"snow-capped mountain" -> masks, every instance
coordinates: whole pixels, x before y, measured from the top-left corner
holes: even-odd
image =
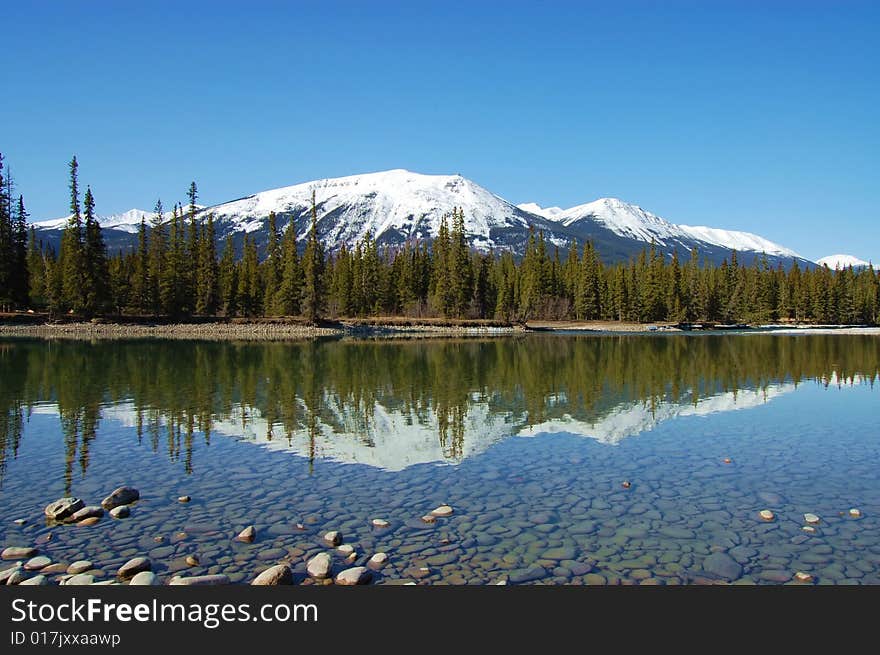
[[[279,230],[293,220],[301,243],[305,240],[310,222],[312,192],[316,199],[319,237],[331,253],[344,245],[352,246],[369,232],[379,245],[398,246],[407,241],[425,241],[436,237],[443,216],[460,207],[464,210],[466,235],[471,246],[482,252],[510,250],[518,257],[524,253],[531,231],[543,233],[550,249],[558,247],[563,258],[571,244],[592,240],[604,262],[611,263],[637,256],[651,241],[667,257],[677,250],[683,258],[695,247],[700,255],[718,264],[736,249],[743,264],[764,252],[773,266],[780,262],[788,266],[793,260],[813,266],[791,250],[752,234],[714,228],[676,225],[638,207],[613,198],[604,198],[568,209],[556,207],[543,208],[534,203],[515,205],[461,175],[426,175],[398,169],[388,171],[315,181],[269,190],[199,210],[200,220],[212,213],[218,240],[230,235],[238,248],[247,233],[261,248],[268,240],[268,215],[275,212]],[[110,251],[133,246],[142,215],[151,218],[151,212],[131,210],[123,214],[99,218]],[[36,223],[44,241],[58,240],[67,218]]]
[[[837,254],[818,259],[816,263],[821,266],[826,265],[832,270],[838,269],[842,270],[851,266],[856,269],[869,267],[869,263],[854,256],[843,254]]]

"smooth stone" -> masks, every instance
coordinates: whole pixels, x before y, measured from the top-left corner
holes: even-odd
[[[428,514],[430,515],[425,515],[421,517],[421,521],[427,524],[432,524],[436,522],[436,517],[432,515]]]
[[[323,537],[324,542],[334,547],[339,546],[342,542],[342,534],[338,531],[330,531],[325,533]]]
[[[177,500],[180,503],[187,503],[191,501],[191,497],[188,495],[182,495],[184,496],[179,496]]]
[[[772,511],[768,509],[763,509],[759,513],[760,518],[765,521],[774,521],[775,515]]]
[[[53,533],[49,533],[43,534],[36,537],[35,542],[36,544],[41,545],[45,544],[52,540],[53,536]]]
[[[44,568],[52,563],[50,558],[45,556],[37,556],[30,559],[24,564],[23,569],[30,571],[36,571],[40,570]]]
[[[335,583],[342,586],[367,584],[372,580],[372,572],[368,568],[360,566],[347,569],[341,572],[336,576]]]
[[[186,556],[185,560],[186,564],[192,567],[199,566],[200,562],[198,555],[191,554]]]
[[[584,580],[585,584],[590,585],[603,585],[607,584],[607,580],[602,575],[591,573],[584,576]]]
[[[132,577],[129,584],[135,586],[155,586],[160,584],[158,576],[151,571],[141,571]]]
[[[508,579],[511,583],[516,584],[534,581],[547,577],[548,573],[542,566],[537,566],[526,569],[511,570],[508,575]]]
[[[441,505],[435,509],[430,512],[431,515],[437,517],[447,517],[452,515],[454,511],[452,507],[448,505]]]
[[[452,552],[445,552],[427,557],[425,561],[429,566],[443,566],[454,563],[458,560],[458,555]]]
[[[39,574],[35,576],[18,582],[19,586],[43,586],[48,585],[48,580],[45,575]]]
[[[110,516],[117,519],[125,518],[130,516],[130,509],[128,505],[124,504],[115,507],[109,511]]]
[[[288,585],[293,584],[293,572],[289,565],[285,564],[279,564],[262,571],[251,583],[251,585],[258,586],[267,586]]]
[[[791,575],[788,571],[780,570],[766,570],[761,572],[758,576],[759,579],[772,582],[783,583],[787,582],[791,579]]]
[[[804,519],[807,524],[818,524],[820,521],[820,517],[812,513],[804,513]]]
[[[316,579],[323,579],[329,576],[331,568],[331,558],[329,554],[325,553],[319,553],[308,561],[306,569],[309,576]]]
[[[0,555],[0,559],[6,560],[29,559],[35,556],[38,552],[37,548],[29,547],[16,547],[12,546],[4,549]]]
[[[730,581],[738,579],[742,574],[742,566],[726,553],[717,552],[710,555],[703,560],[702,567],[705,572],[714,576]]]
[[[576,556],[576,549],[572,547],[559,547],[551,549],[545,551],[541,554],[541,558],[551,560],[573,560]]]
[[[694,531],[689,529],[672,526],[666,526],[657,531],[662,535],[672,539],[694,539],[696,535]]]
[[[86,506],[75,512],[68,519],[72,521],[77,522],[90,518],[95,517],[101,518],[104,514],[104,509],[100,506],[95,505],[91,506]]]
[[[118,570],[117,575],[123,579],[132,577],[137,573],[151,570],[151,563],[149,559],[145,557],[135,557],[127,562]]]
[[[256,536],[256,528],[252,525],[250,525],[245,528],[236,536],[236,540],[241,542],[250,543],[254,541]]]
[[[45,575],[62,574],[67,572],[67,565],[62,563],[54,563],[40,570],[40,572]]]
[[[862,513],[860,509],[856,508],[852,508],[848,510],[848,514],[852,517],[854,518],[858,518],[862,516]]]
[[[817,529],[811,525],[806,525],[801,528],[804,532],[811,534],[815,534],[817,531]]]
[[[387,554],[383,552],[377,552],[369,559],[368,563],[370,566],[377,567],[383,566],[387,562],[388,558]]]
[[[18,526],[22,526],[26,524],[28,520],[24,519],[19,518],[21,519],[14,519],[13,523]]]
[[[90,574],[86,573],[80,573],[72,576],[63,582],[64,585],[80,586],[84,586],[91,585],[94,581],[94,576]]]
[[[353,554],[355,549],[352,545],[348,544],[340,544],[336,549],[337,552],[342,555],[347,557]]]
[[[776,493],[772,492],[762,491],[764,492],[758,492],[758,498],[764,502],[770,505],[781,505],[784,501],[783,497]]]
[[[812,582],[814,578],[811,574],[801,571],[795,572],[795,580],[802,583]]]
[[[127,486],[121,486],[116,489],[101,502],[102,507],[109,510],[121,505],[127,505],[139,499],[139,491],[135,488]]]
[[[279,547],[277,548],[272,548],[262,551],[258,554],[257,558],[264,561],[269,560],[277,559],[285,556],[288,552],[284,549]]]
[[[230,580],[228,576],[224,574],[209,574],[211,575],[191,576],[187,577],[179,576],[175,576],[169,581],[168,585],[179,586],[198,586],[221,585],[230,584]]]
[[[100,521],[100,517],[95,516],[91,516],[76,523],[77,526],[88,527],[96,524]]]
[[[76,497],[63,497],[46,506],[44,512],[45,516],[52,520],[63,520],[84,507],[84,502],[80,499]]]
[[[0,585],[5,585],[10,578],[21,571],[21,564],[20,562],[15,565],[11,567],[0,572]]]
[[[373,527],[380,528],[387,528],[391,524],[387,520],[383,519],[376,518],[371,521]]]

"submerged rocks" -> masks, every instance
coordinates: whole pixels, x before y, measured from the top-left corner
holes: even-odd
[[[51,564],[51,558],[44,556],[37,556],[30,559],[24,564],[23,569],[30,571],[37,571],[43,569]]]
[[[64,585],[79,586],[87,586],[93,584],[95,580],[93,575],[85,573],[81,573],[72,576],[66,579],[63,583]]]
[[[342,542],[342,536],[341,532],[337,531],[330,531],[325,533],[323,537],[324,542],[333,547],[339,546]]]
[[[18,584],[21,586],[43,586],[48,585],[48,580],[45,575],[38,574],[36,576],[23,580]]]
[[[127,579],[132,577],[139,572],[151,570],[151,563],[149,559],[145,557],[135,557],[127,562],[118,570],[117,574],[120,578]]]
[[[132,577],[129,584],[133,586],[155,586],[160,584],[159,580],[157,575],[151,571],[142,571]]]
[[[9,580],[18,574],[20,577],[21,573],[21,564],[19,561],[16,565],[2,571],[0,571],[0,585],[4,585],[9,584]]]
[[[446,517],[450,516],[455,512],[451,506],[445,504],[436,508],[429,513],[435,517]]]
[[[100,521],[100,517],[95,516],[91,516],[76,523],[77,526],[81,526],[86,527],[91,526],[96,524]]]
[[[775,515],[772,511],[768,509],[764,509],[759,512],[759,516],[762,520],[767,521],[772,521],[775,519]]]
[[[191,501],[191,497],[188,495],[182,495],[184,496],[179,496],[177,500],[180,503],[188,503]]]
[[[175,576],[169,581],[168,585],[179,586],[205,586],[230,584],[230,578],[224,574],[212,574],[214,575],[191,576],[186,577],[180,576]]]
[[[367,567],[354,567],[340,572],[335,579],[335,584],[346,586],[367,584],[372,580],[372,573]]]
[[[4,549],[0,555],[0,559],[7,560],[28,559],[35,556],[38,552],[37,548],[30,547],[19,547],[11,546]]]
[[[235,540],[241,542],[246,543],[250,543],[254,541],[256,536],[256,531],[254,525],[249,525],[240,532],[235,538]]]
[[[376,518],[371,521],[372,526],[376,528],[387,528],[390,524],[386,519]]]
[[[804,521],[808,524],[814,525],[820,523],[820,518],[818,515],[811,513],[804,513]]]
[[[197,554],[191,554],[186,556],[185,561],[186,564],[191,567],[195,567],[200,565],[200,560]]]
[[[122,505],[127,505],[139,499],[139,491],[135,488],[127,486],[121,486],[116,489],[108,496],[103,500],[101,504],[105,509],[109,510]]]
[[[371,557],[368,562],[368,566],[375,568],[378,568],[382,566],[386,563],[388,559],[388,555],[383,552],[378,552]]]
[[[702,567],[707,574],[729,581],[733,581],[742,576],[742,566],[731,557],[725,553],[721,552],[717,552],[710,555],[703,560]]]
[[[509,582],[513,584],[517,584],[535,581],[547,577],[548,573],[542,566],[536,566],[526,569],[519,569],[510,571],[508,578]]]
[[[307,562],[307,572],[312,578],[321,579],[328,577],[331,569],[331,557],[326,553],[319,553]]]
[[[63,520],[69,517],[84,507],[84,502],[80,499],[76,497],[63,497],[46,506],[44,513],[47,518],[57,521]]]
[[[425,515],[421,517],[421,521],[427,524],[432,524],[436,522],[436,517],[430,514],[429,515]]]
[[[849,516],[853,518],[859,518],[863,515],[862,514],[861,510],[857,508],[852,508],[848,510],[848,512]]]
[[[262,571],[251,583],[251,585],[258,586],[267,586],[288,585],[293,584],[293,572],[289,565],[285,564],[279,564]]]
[[[354,553],[354,547],[349,544],[341,544],[335,549],[339,554],[345,557],[347,557]]]
[[[808,583],[813,582],[813,576],[807,572],[799,571],[794,575],[795,580],[801,583]]]

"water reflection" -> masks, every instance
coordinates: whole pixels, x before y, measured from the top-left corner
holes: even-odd
[[[482,340],[398,341],[325,340],[291,343],[235,343],[163,341],[55,342],[22,339],[0,341],[0,483],[9,461],[17,456],[26,420],[34,413],[57,413],[65,451],[65,487],[69,492],[75,472],[87,475],[90,448],[101,421],[116,421],[136,429],[139,443],[194,472],[194,443],[207,443],[220,435],[302,455],[395,470],[426,462],[459,463],[509,436],[567,431],[613,445],[677,416],[711,414],[761,405],[811,379],[821,384],[872,384],[880,372],[880,339],[870,336],[739,336],[647,337],[536,336]]]

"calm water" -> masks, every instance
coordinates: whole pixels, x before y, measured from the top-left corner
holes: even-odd
[[[720,580],[777,585],[804,570],[818,583],[880,584],[880,388],[880,338],[869,336],[545,336],[482,340],[357,341],[337,340],[285,343],[0,340],[0,545],[39,545],[55,561],[92,560],[99,579],[111,579],[128,557],[148,555],[163,581],[175,574],[227,573],[234,582],[248,582],[267,565],[289,560],[302,582],[305,560],[324,549],[322,534],[339,529],[362,565],[376,551],[389,553],[388,564],[375,575],[374,583],[426,583],[686,584]],[[95,526],[46,525],[42,507],[68,493],[95,504],[121,483],[137,487],[142,495],[128,519],[104,518]],[[442,503],[452,504],[455,514],[429,525],[419,518]],[[237,543],[232,538],[249,523],[258,529],[254,544]],[[821,517],[814,534],[803,531],[807,511]],[[772,509],[777,520],[764,523],[757,514]],[[372,528],[372,518],[387,519],[391,527]],[[184,562],[190,553],[200,556],[199,567]],[[351,566],[334,554],[335,571]]]

